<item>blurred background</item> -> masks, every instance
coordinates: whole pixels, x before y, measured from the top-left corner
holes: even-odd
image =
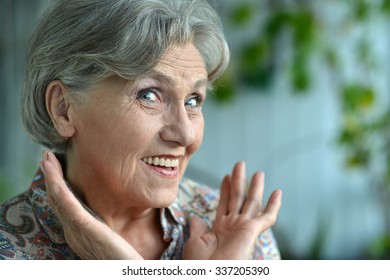
[[[206,124],[203,146],[193,158],[186,175],[203,183],[218,188],[221,180],[238,160],[245,160],[249,176],[258,169],[266,172],[266,196],[278,187],[284,192],[282,209],[274,230],[284,259],[390,259],[390,64],[390,0],[211,0],[222,18],[232,54],[230,67],[216,85],[203,108]],[[0,0],[0,202],[26,190],[38,166],[41,148],[28,140],[21,123],[19,105],[23,87],[25,48],[40,16],[51,0]]]

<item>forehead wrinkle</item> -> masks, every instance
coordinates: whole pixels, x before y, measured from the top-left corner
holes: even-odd
[[[150,78],[155,79],[160,82],[166,84],[170,87],[174,87],[175,86],[175,82],[173,78],[157,70],[154,69],[150,72],[149,77],[152,77]],[[208,79],[206,78],[201,78],[194,83],[193,88],[194,89],[198,89],[207,85],[208,83]]]
[[[171,87],[173,87],[175,83],[173,79],[173,78],[169,77],[171,76],[166,75],[163,73],[154,69],[153,69],[148,76],[151,78],[156,80],[162,83],[166,84]]]

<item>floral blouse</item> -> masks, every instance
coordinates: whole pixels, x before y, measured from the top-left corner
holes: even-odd
[[[67,244],[63,234],[62,227],[48,201],[48,196],[46,191],[43,173],[39,169],[30,188],[25,192],[9,200],[0,206],[0,259],[41,259],[80,259]],[[183,179],[180,184],[177,198],[173,204],[167,208],[160,210],[160,219],[164,234],[163,239],[170,244],[160,258],[164,260],[173,259],[182,259],[183,248],[189,234],[189,217],[193,214],[198,215],[210,225],[214,218],[219,198],[218,193],[214,190],[188,179]],[[271,230],[267,230],[258,237],[253,249],[253,259],[280,259],[280,254]],[[87,210],[93,214],[92,210],[84,205]]]

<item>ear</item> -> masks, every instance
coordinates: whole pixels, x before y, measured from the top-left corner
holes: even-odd
[[[64,84],[60,81],[57,80],[53,81],[47,86],[45,95],[46,107],[49,115],[55,128],[61,136],[68,138],[72,137],[74,135],[75,131],[73,120],[70,113],[71,108],[70,103],[68,91]]]

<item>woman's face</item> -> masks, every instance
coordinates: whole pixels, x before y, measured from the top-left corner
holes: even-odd
[[[179,182],[193,153],[198,149],[202,142],[204,123],[201,107],[206,96],[207,74],[204,63],[198,51],[192,44],[168,49],[151,74],[133,81],[129,81],[118,77],[107,78],[92,88],[85,105],[73,107],[75,133],[71,140],[71,147],[68,155],[80,164],[81,169],[70,174],[71,183],[81,188],[87,202],[91,207],[95,203],[100,203],[152,208],[169,206],[175,199]]]

